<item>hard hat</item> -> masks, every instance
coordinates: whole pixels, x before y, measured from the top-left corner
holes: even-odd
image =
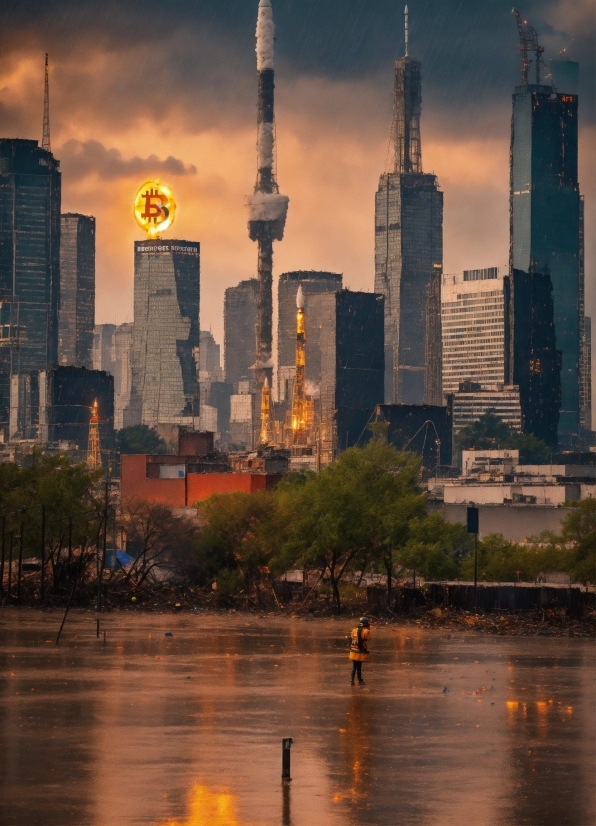
[[[366,617],[361,617],[359,621],[363,626],[368,626],[370,623],[368,618]]]

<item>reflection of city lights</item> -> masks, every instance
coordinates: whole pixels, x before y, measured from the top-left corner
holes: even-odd
[[[517,701],[506,701],[506,705],[508,710],[513,711],[517,711],[519,707],[519,702]]]
[[[548,708],[548,704],[546,702],[542,701],[538,701],[536,704],[537,709],[539,713],[543,714],[547,712]]]
[[[191,791],[189,799],[189,815],[185,821],[171,820],[164,822],[161,826],[212,826],[241,826],[236,814],[236,797],[226,792],[212,792],[204,785],[196,785]]]

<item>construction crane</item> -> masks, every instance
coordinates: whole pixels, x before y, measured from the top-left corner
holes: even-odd
[[[530,53],[534,53],[535,57],[536,85],[540,85],[540,69],[544,47],[539,45],[537,32],[527,19],[522,16],[518,9],[514,8],[512,11],[516,19],[520,39],[521,67],[521,77],[522,85],[528,85],[528,76],[531,62]]]
[[[87,467],[92,471],[103,468],[101,456],[99,425],[98,402],[95,400],[91,409],[91,415],[89,429],[89,436],[87,458]]]

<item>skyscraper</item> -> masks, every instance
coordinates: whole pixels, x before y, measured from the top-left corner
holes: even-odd
[[[443,193],[439,191],[436,175],[422,173],[420,126],[421,102],[421,63],[408,55],[408,22],[406,6],[406,55],[396,61],[394,88],[395,101],[391,137],[393,168],[381,175],[375,203],[375,292],[385,296],[385,402],[423,404],[426,396],[426,323],[428,291],[434,273],[442,271],[443,244],[442,239],[443,209]]]
[[[458,392],[461,382],[470,381],[480,384],[484,389],[508,382],[505,372],[505,305],[504,276],[497,266],[442,275],[441,302],[442,355],[442,391],[445,395]]]
[[[319,345],[320,325],[317,321],[316,310],[311,314],[309,303],[312,295],[324,292],[333,292],[342,289],[342,274],[314,271],[294,271],[280,274],[278,288],[278,363],[277,372],[278,400],[283,401],[291,399],[291,385],[295,374],[296,328],[296,296],[300,285],[304,296],[306,315],[306,350],[307,354],[306,381],[320,381],[320,350]]]
[[[0,139],[0,425],[8,422],[10,398],[10,375],[45,369],[57,361],[59,280],[61,177],[58,162],[49,151],[40,148],[36,140]]]
[[[93,357],[93,369],[105,371],[111,374],[114,378],[114,426],[117,431],[131,422],[124,420],[124,412],[129,408],[132,379],[132,347],[133,323],[124,323],[118,326],[111,324],[97,325],[94,330]]]
[[[561,397],[561,352],[557,349],[552,282],[548,273],[534,272],[531,267],[530,272],[513,270],[508,280],[507,301],[508,361],[511,366],[511,383],[519,388],[522,430],[546,442],[552,448],[557,448]]]
[[[311,295],[309,306],[321,319],[320,344],[321,361],[320,404],[320,443],[321,459],[324,464],[331,463],[339,451],[367,440],[366,428],[383,396],[384,378],[384,348],[383,343],[384,315],[384,296],[371,293],[344,291]]]
[[[161,423],[182,423],[180,419],[199,416],[199,395],[198,374],[200,277],[199,244],[192,241],[155,239],[135,242],[134,319],[131,398],[129,423],[142,423],[151,426]]]
[[[60,292],[58,346],[58,360],[61,365],[91,368],[94,327],[95,305],[95,217],[69,213],[61,215],[60,264]]]
[[[535,30],[516,12],[520,38],[521,64],[521,82],[514,91],[511,133],[510,242],[510,269],[530,273],[549,275],[552,283],[556,347],[561,353],[561,408],[558,426],[559,447],[576,446],[580,431],[580,332],[583,322],[580,318],[580,199],[578,179],[578,96],[572,91],[562,91],[541,78],[543,48],[539,46]],[[564,74],[566,83],[575,73],[569,66]]]
[[[232,385],[234,389],[234,393],[238,393],[238,384],[242,381],[246,382],[250,381],[250,386],[254,388],[254,368],[256,357],[256,342],[255,333],[257,318],[257,306],[258,280],[253,278],[241,282],[236,286],[225,289],[224,308],[224,369],[226,382]]]

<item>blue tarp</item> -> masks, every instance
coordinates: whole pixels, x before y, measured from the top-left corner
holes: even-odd
[[[106,553],[105,567],[108,569],[123,568],[132,563],[134,558],[122,550],[107,550]]]

